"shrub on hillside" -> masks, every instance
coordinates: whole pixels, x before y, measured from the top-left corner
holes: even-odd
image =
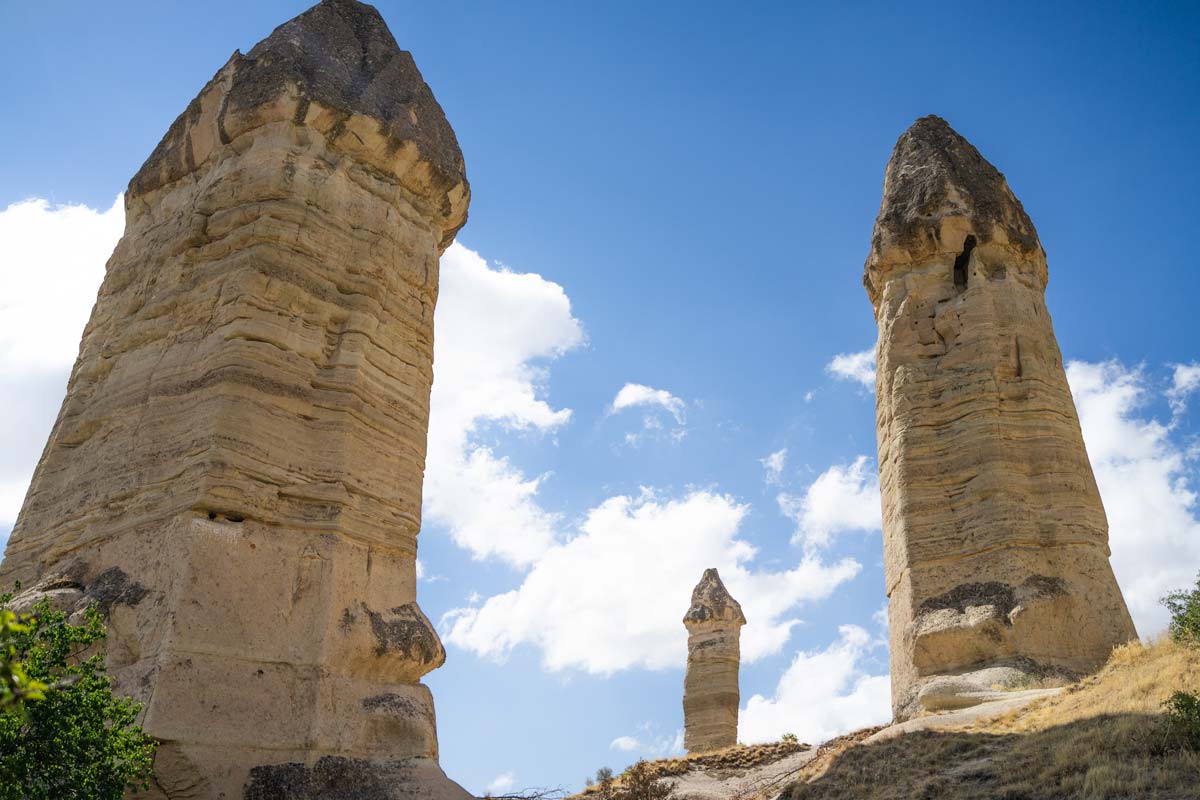
[[[1177,691],[1164,704],[1164,738],[1168,746],[1200,751],[1200,694]],[[1170,633],[1173,640],[1187,646],[1200,646],[1200,575],[1193,590],[1172,592],[1161,600],[1171,613]]]
[[[1166,741],[1173,746],[1200,751],[1200,695],[1180,691],[1174,693],[1164,704]]]
[[[619,783],[613,779],[612,772],[606,768],[597,772],[597,796],[602,800],[667,800],[673,796],[674,783],[655,777],[650,764],[644,760],[640,760],[621,775]]]
[[[1200,575],[1198,575],[1195,589],[1172,592],[1161,600],[1171,614],[1170,632],[1172,639],[1182,644],[1200,645]]]

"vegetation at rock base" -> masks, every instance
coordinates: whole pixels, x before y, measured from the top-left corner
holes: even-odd
[[[605,768],[597,772],[596,797],[600,800],[666,800],[673,796],[674,784],[657,776],[651,764],[644,760],[640,760],[622,773],[619,779],[613,778],[612,771]]]
[[[1176,691],[1164,703],[1163,748],[1179,748],[1200,752],[1200,692]],[[1200,575],[1198,575],[1195,589],[1173,592],[1161,600],[1171,613],[1170,634],[1172,639],[1181,645],[1200,649]]]
[[[1058,800],[1065,798],[1193,797],[1200,768],[1200,752],[1179,747],[1163,748],[1161,705],[1178,686],[1193,692],[1200,689],[1200,648],[1189,648],[1168,640],[1145,646],[1136,641],[1117,649],[1106,666],[1098,673],[1030,706],[955,729],[921,731],[873,743],[852,743],[809,767],[788,793],[790,800],[945,798],[951,800],[986,798],[1021,798],[1025,800]]]
[[[1170,612],[1172,617],[1169,629],[1172,639],[1179,643],[1200,646],[1200,576],[1198,574],[1195,589],[1172,592],[1163,598],[1162,602]]]
[[[8,609],[0,608],[0,712],[11,710],[23,712],[25,703],[44,699],[45,684],[29,677],[23,665],[18,659],[16,639],[18,635],[28,634],[29,626]]]
[[[101,613],[95,606],[84,612],[82,624],[72,624],[44,598],[19,620],[7,614],[3,645],[4,676],[20,674],[25,683],[20,700],[8,702],[0,711],[0,800],[119,800],[129,786],[147,786],[156,743],[135,724],[141,705],[113,694],[111,678],[105,672],[104,653],[100,646],[106,634]],[[0,610],[11,600],[11,594],[0,596]]]

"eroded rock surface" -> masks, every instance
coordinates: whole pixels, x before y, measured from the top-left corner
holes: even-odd
[[[60,412],[0,567],[0,586],[23,579],[29,599],[44,592],[65,606],[98,601],[109,616],[109,662],[120,689],[146,703],[145,729],[165,742],[156,764],[159,797],[334,797],[322,787],[352,775],[350,797],[466,798],[438,769],[433,702],[420,678],[445,660],[438,637],[416,603],[415,563],[430,395],[439,256],[465,222],[470,191],[455,135],[408,53],[400,50],[377,11],[353,0],[323,0],[244,54],[235,53],[183,112],[133,180],[126,195],[126,231],[110,260]]]
[[[729,594],[715,569],[707,569],[692,593],[691,605],[683,620],[688,632],[688,654],[683,701],[685,729],[684,746],[689,753],[706,752],[736,745],[739,705],[740,631],[746,620],[739,604]]]
[[[924,696],[939,708],[954,707],[945,676],[955,676],[962,697],[1001,685],[1056,682],[1101,667],[1114,646],[1136,637],[1134,628],[1109,563],[1107,521],[1088,458],[1045,301],[1048,265],[1034,226],[1002,175],[941,118],[925,116],[898,140],[886,172],[883,198],[863,276],[879,328],[877,351],[877,429],[882,496],[894,711],[901,720],[922,709],[922,688],[938,677]]]

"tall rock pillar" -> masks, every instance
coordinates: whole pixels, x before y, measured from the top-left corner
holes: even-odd
[[[468,797],[438,769],[433,700],[420,678],[445,660],[443,646],[416,601],[415,563],[430,395],[439,256],[465,222],[470,192],[457,139],[408,52],[400,50],[376,9],[351,0],[323,0],[244,54],[236,51],[177,119],[127,188],[125,232],[110,261],[57,419],[0,567],[0,586],[17,579],[67,606],[99,601],[109,616],[108,661],[120,690],[145,702],[144,728],[164,742],[155,764],[158,796],[248,798],[337,796],[446,799]]]
[[[971,704],[973,693],[1025,677],[1063,679],[1100,667],[1114,647],[1135,637],[1135,630],[1110,566],[1106,517],[1090,465],[1044,297],[1047,280],[1046,258],[1033,224],[1001,174],[943,120],[932,116],[920,119],[899,139],[889,162],[864,279],[879,328],[877,351],[877,417],[894,710],[900,719],[919,711]]]
[[[683,698],[685,733],[684,748],[691,753],[715,750],[736,745],[739,704],[740,630],[746,621],[739,603],[729,595],[715,568],[706,569],[692,594],[691,605],[683,620],[688,632],[688,655]]]

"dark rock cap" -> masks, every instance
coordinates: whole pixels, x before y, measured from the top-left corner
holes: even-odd
[[[422,161],[430,165],[437,188],[466,185],[464,160],[456,136],[409,52],[401,50],[375,7],[353,0],[324,0],[281,26],[244,55],[237,51],[177,120],[130,183],[128,192],[137,195],[169,183],[195,169],[189,130],[201,116],[201,100],[206,92],[225,81],[217,125],[223,144],[238,130],[225,121],[237,119],[242,131],[275,119],[270,111],[262,111],[295,86],[300,94],[294,121],[301,123],[311,102],[347,116],[360,115],[376,119],[392,153],[410,141],[417,147]]]
[[[715,568],[708,568],[692,593],[690,608],[683,618],[684,625],[714,621],[724,621],[744,625],[746,621],[740,605],[728,592]]]
[[[920,118],[898,139],[886,169],[882,202],[875,224],[870,255],[867,260],[864,281],[872,293],[871,275],[888,249],[901,248],[915,259],[959,251],[962,241],[941,241],[941,222],[950,217],[966,217],[978,244],[995,241],[1002,236],[1008,245],[1029,254],[1040,254],[1041,246],[1033,223],[1008,186],[1004,176],[942,118],[931,115]]]

